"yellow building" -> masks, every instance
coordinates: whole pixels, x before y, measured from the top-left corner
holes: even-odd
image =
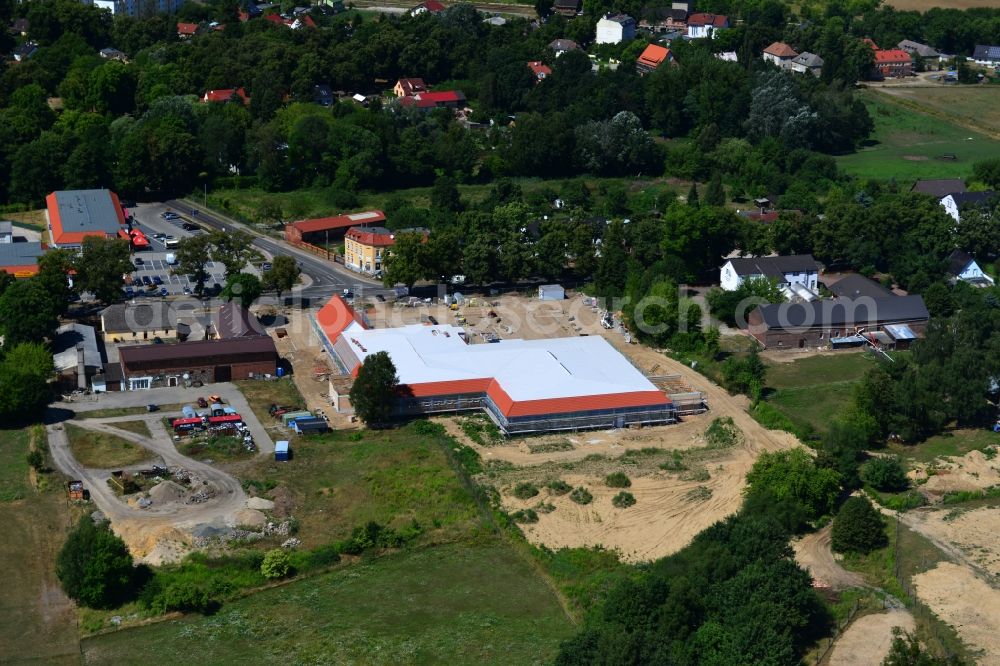
[[[345,235],[345,266],[354,271],[367,274],[378,274],[382,271],[384,258],[391,252],[390,248],[394,245],[397,234],[383,227],[351,227]],[[420,233],[426,238],[429,232],[425,229],[405,229],[398,233]]]
[[[102,335],[104,342],[110,344],[122,342],[141,342],[159,338],[165,340],[185,340],[190,331],[190,324],[177,320],[177,315],[166,301],[158,301],[148,304],[113,304],[101,312]]]

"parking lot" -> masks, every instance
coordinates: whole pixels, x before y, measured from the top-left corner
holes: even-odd
[[[182,240],[204,232],[199,228],[194,230],[184,229],[183,224],[197,223],[197,218],[169,208],[162,204],[140,204],[128,210],[134,217],[133,226],[143,232],[150,240],[150,249],[133,252],[132,296],[137,297],[163,297],[193,292],[195,285],[188,275],[171,273],[177,267],[167,263],[167,254],[176,253],[176,248],[167,248],[168,240]],[[222,263],[210,261],[205,265],[208,276],[205,287],[210,291],[216,283],[221,287],[225,284],[225,267]],[[261,275],[257,267],[252,265],[244,268],[245,272]],[[162,215],[167,211],[180,214],[176,219],[165,219]],[[136,282],[143,283],[140,287]]]

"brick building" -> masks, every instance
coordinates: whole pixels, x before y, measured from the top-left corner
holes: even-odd
[[[327,217],[302,220],[286,225],[285,230],[285,238],[288,242],[295,243],[303,242],[320,245],[328,241],[339,241],[343,239],[347,230],[354,226],[377,225],[386,222],[385,214],[379,210],[374,210]]]
[[[279,359],[274,342],[269,336],[254,336],[218,340],[187,342],[170,345],[156,345],[126,346],[119,349],[122,390],[137,390],[167,386],[178,386],[193,382],[211,383],[228,381],[275,373]]]

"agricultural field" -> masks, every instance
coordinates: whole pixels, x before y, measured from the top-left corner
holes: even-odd
[[[163,664],[220,663],[288,664],[293,663],[363,663],[367,664],[442,663],[533,664],[551,662],[560,642],[572,633],[573,627],[552,591],[516,553],[502,544],[474,546],[454,544],[395,554],[266,591],[225,605],[219,613],[210,617],[192,616],[86,639],[82,647],[85,664],[109,664],[154,662]]]
[[[978,129],[994,138],[1000,138],[1000,107],[997,103],[1000,95],[1000,88],[986,85],[970,86],[942,85],[938,87],[882,88],[878,92],[891,96],[899,102],[911,108],[971,129]]]
[[[855,152],[837,158],[838,165],[848,174],[863,178],[882,180],[894,179],[905,184],[921,179],[969,177],[973,163],[1000,154],[1000,141],[940,118],[909,108],[888,95],[870,90],[860,93],[876,125],[869,144]]]
[[[938,7],[948,9],[957,9],[961,10],[980,7],[996,7],[994,0],[890,0],[887,4],[899,11],[914,11],[925,12],[932,8]]]
[[[863,353],[839,352],[831,354],[815,355],[789,361],[787,356],[771,356],[767,366],[765,398],[767,402],[797,426],[817,432],[824,432],[832,421],[850,405],[853,387],[876,362],[872,357]]]

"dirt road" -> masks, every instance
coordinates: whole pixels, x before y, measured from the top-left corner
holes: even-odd
[[[808,534],[792,543],[796,561],[802,566],[808,570],[816,583],[838,590],[854,587],[867,587],[864,579],[859,573],[847,571],[834,558],[831,548],[831,526],[829,525],[818,531]]]

